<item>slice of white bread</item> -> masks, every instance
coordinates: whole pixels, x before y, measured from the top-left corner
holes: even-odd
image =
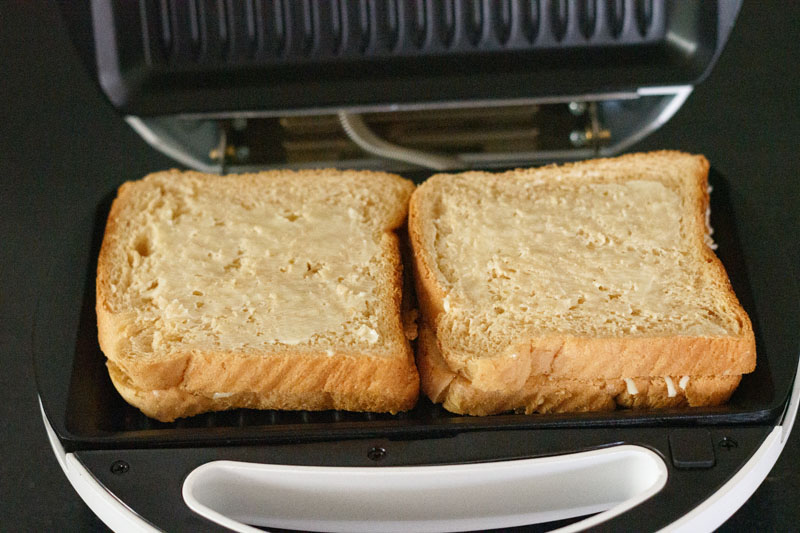
[[[521,391],[533,375],[584,381],[671,376],[739,376],[755,369],[755,341],[750,321],[731,289],[725,270],[709,247],[706,222],[708,162],[701,156],[664,151],[494,174],[483,172],[435,175],[417,189],[410,202],[409,233],[414,252],[415,279],[423,320],[433,328],[445,366],[479,392]]]
[[[431,328],[421,324],[417,344],[417,362],[421,379],[421,389],[433,402],[440,403],[449,411],[460,414],[489,415],[512,411],[530,413],[551,413],[614,410],[617,406],[632,408],[655,408],[720,405],[726,402],[739,384],[741,376],[683,376],[643,377],[587,380],[552,377],[544,374],[530,375],[522,386],[515,389],[481,390],[473,386],[469,380],[451,370],[444,361]]]
[[[418,397],[419,379],[401,318],[402,268],[396,229],[404,223],[413,184],[397,175],[373,172],[324,170],[316,171],[277,171],[219,177],[195,172],[164,171],[121,186],[111,209],[98,262],[96,293],[99,343],[108,360],[110,377],[124,398],[150,416],[165,421],[206,411],[245,407],[269,409],[335,409],[392,413],[413,408]]]

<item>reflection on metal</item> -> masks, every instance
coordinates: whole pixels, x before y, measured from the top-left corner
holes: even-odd
[[[525,101],[483,103],[479,106],[446,102],[435,108],[418,109],[393,105],[356,114],[351,110],[320,110],[320,114],[293,114],[285,112],[271,116],[257,113],[206,116],[169,116],[150,118],[127,117],[128,123],[151,145],[186,166],[208,172],[238,172],[272,168],[333,167],[400,171],[420,167],[444,170],[478,167],[505,167],[617,154],[629,148],[665,123],[681,106],[691,93],[691,86],[640,89],[636,94],[588,95]]]
[[[678,110],[688,98],[693,90],[693,86],[679,86],[675,87],[659,87],[639,89],[639,98],[626,101],[608,101],[600,104],[600,118],[605,127],[613,133],[613,141],[600,149],[600,155],[609,156],[622,152],[641,140],[665,124]]]
[[[446,170],[462,168],[465,164],[457,157],[450,157],[432,152],[427,152],[408,148],[387,142],[376,135],[369,128],[361,115],[340,112],[338,115],[343,129],[351,140],[366,152],[387,159],[404,162],[436,170]]]
[[[598,102],[592,102],[587,105],[585,103],[583,107],[584,113],[588,108],[589,114],[589,124],[584,130],[575,130],[570,132],[569,139],[572,145],[576,147],[583,147],[590,146],[599,151],[601,145],[611,139],[611,132],[607,129],[602,127],[598,113]],[[576,114],[573,103],[570,103],[570,111]]]

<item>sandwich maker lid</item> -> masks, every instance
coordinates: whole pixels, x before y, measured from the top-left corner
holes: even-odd
[[[376,106],[454,102],[509,101],[542,97],[636,92],[638,88],[696,84],[707,75],[726,42],[742,2],[685,2],[661,0],[605,2],[587,1],[475,2],[471,0],[424,2],[385,1],[289,2],[282,0],[258,2],[119,2],[64,2],[62,10],[78,52],[113,105],[125,115],[147,116],[248,111],[369,108]]]

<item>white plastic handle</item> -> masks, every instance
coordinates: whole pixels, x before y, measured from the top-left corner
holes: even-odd
[[[567,455],[490,463],[413,467],[310,467],[215,461],[200,466],[190,473],[183,485],[183,498],[192,511],[235,532],[264,533],[251,526],[317,531],[337,531],[360,532],[389,531],[406,532],[479,530],[539,523],[606,511],[566,527],[562,531],[574,531],[602,522],[635,506],[656,494],[667,482],[667,469],[661,457],[642,446],[622,445],[604,449]]]

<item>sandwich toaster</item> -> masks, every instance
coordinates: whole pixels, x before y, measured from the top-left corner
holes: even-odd
[[[577,531],[585,529],[695,531],[715,529],[748,499],[773,467],[791,430],[800,398],[797,348],[778,339],[768,308],[755,300],[743,243],[737,235],[732,182],[712,168],[711,220],[720,258],[755,330],[759,362],[724,407],[543,415],[507,414],[474,418],[452,414],[422,398],[414,410],[396,415],[340,412],[288,412],[240,410],[204,414],[166,424],[149,419],[121,399],[110,382],[98,343],[94,302],[96,259],[114,190],[97,208],[90,253],[63,266],[84,288],[81,302],[58,294],[37,304],[33,344],[42,415],[56,457],[76,491],[107,526],[120,531],[304,530],[309,531],[459,531],[530,526],[537,530]],[[273,168],[337,167],[391,170],[420,182],[436,170],[497,169],[620,154],[670,119],[714,65],[737,17],[741,1],[696,2],[661,0],[243,0],[89,0],[61,5],[62,14],[88,71],[118,112],[150,144],[184,166],[217,174]]]

